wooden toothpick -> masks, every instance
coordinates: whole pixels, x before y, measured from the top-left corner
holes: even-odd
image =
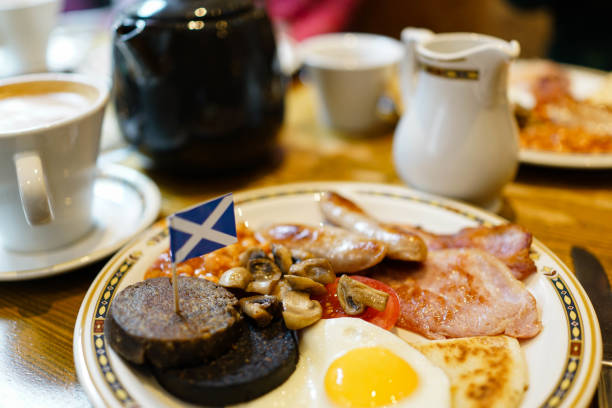
[[[172,266],[172,283],[174,296],[174,303],[175,313],[180,315],[179,301],[178,282],[176,268],[175,262],[171,262]]]

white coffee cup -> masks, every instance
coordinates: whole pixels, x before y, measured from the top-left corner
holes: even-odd
[[[353,133],[363,133],[375,130],[386,122],[389,112],[381,112],[380,105],[381,100],[386,94],[389,82],[396,73],[405,51],[402,43],[392,38],[379,35],[358,33],[332,33],[312,37],[299,44],[299,55],[305,66],[309,80],[313,83],[316,91],[319,117],[324,124],[337,130]]]
[[[50,34],[55,25],[60,8],[60,0],[0,0],[0,49],[4,58],[0,58],[0,62],[4,65],[1,71],[2,75],[12,75],[46,71],[46,62],[47,46]]]
[[[0,244],[11,250],[28,252],[50,250],[64,246],[87,234],[93,227],[91,207],[103,116],[109,93],[109,83],[105,80],[98,80],[73,74],[55,74],[47,73],[29,75],[0,80]]]

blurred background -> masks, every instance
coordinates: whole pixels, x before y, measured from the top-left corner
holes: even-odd
[[[484,33],[506,39],[517,39],[522,47],[521,58],[548,57],[554,60],[608,70],[612,69],[612,50],[609,46],[612,36],[605,20],[612,14],[612,2],[604,0],[586,0],[578,3],[565,0],[432,0],[428,1],[380,0],[259,0],[260,4],[265,6],[277,26],[298,41],[315,34],[338,31],[356,31],[377,33],[398,38],[401,29],[407,26],[425,27],[435,32],[467,31]],[[134,2],[134,0],[65,0],[64,11],[103,9],[117,10]]]
[[[327,32],[348,31],[376,33],[398,38],[402,29],[409,26],[427,28],[435,32],[455,32],[460,31],[484,33],[508,40],[517,39],[521,46],[520,58],[548,58],[557,61],[610,71],[612,67],[612,31],[608,29],[606,20],[612,13],[612,0],[584,0],[578,3],[567,0],[432,0],[426,1],[386,0],[256,0],[259,6],[265,7],[275,27],[281,60],[285,73],[294,73],[299,64],[292,55],[293,45],[308,37]],[[63,0],[62,13],[49,41],[48,56],[48,68],[52,71],[78,72],[97,75],[111,75],[111,27],[121,11],[138,0]],[[103,130],[102,151],[107,150],[123,144],[113,111],[109,109]],[[0,77],[4,76],[0,65]]]

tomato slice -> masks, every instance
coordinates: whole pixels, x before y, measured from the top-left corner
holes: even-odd
[[[312,297],[321,303],[323,311],[322,318],[354,317],[360,318],[387,330],[391,329],[395,324],[399,316],[399,299],[396,293],[392,288],[377,280],[363,276],[357,275],[350,275],[350,277],[359,281],[375,289],[383,291],[390,294],[385,310],[381,312],[369,307],[361,314],[352,316],[346,314],[340,304],[336,293],[339,277],[335,282],[325,285],[328,292],[326,295]]]

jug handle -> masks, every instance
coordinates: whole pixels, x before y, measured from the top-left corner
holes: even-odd
[[[401,39],[404,44],[405,50],[404,58],[402,62],[400,76],[400,81],[402,101],[405,109],[408,107],[410,99],[414,91],[416,79],[415,75],[417,66],[416,51],[417,44],[426,40],[434,36],[433,32],[427,29],[421,28],[407,27],[402,30],[401,35]]]

